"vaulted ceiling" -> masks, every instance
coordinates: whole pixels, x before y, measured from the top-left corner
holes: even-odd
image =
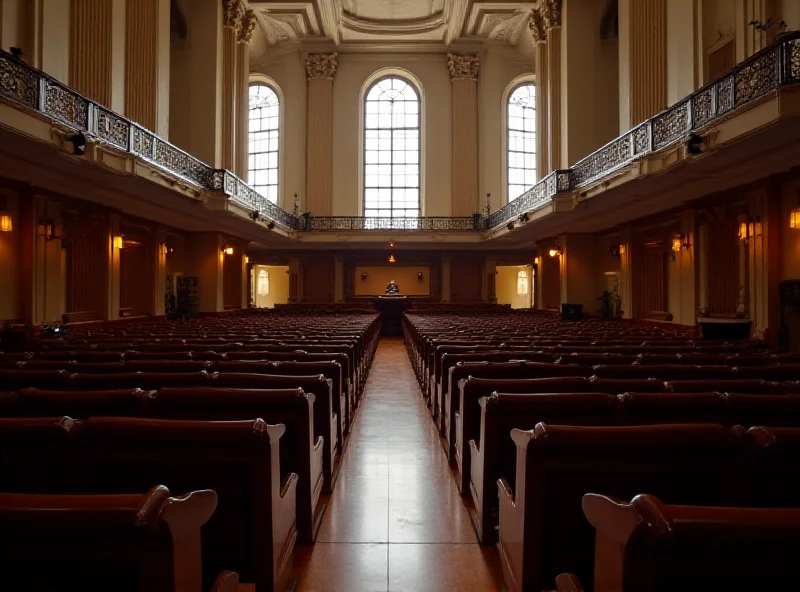
[[[538,3],[533,1],[476,0],[249,0],[249,6],[255,10],[259,27],[259,36],[263,36],[266,47],[295,42],[313,43],[320,42],[336,46],[405,45],[412,46],[416,44],[451,46],[454,42],[490,40],[516,46],[527,29],[529,16]]]

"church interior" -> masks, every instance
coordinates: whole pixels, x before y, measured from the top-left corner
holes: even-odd
[[[8,592],[637,592],[800,589],[800,247],[800,0],[0,0],[0,579]]]

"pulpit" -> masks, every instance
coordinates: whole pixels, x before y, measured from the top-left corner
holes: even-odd
[[[405,310],[410,306],[410,302],[408,298],[400,294],[400,290],[396,283],[392,279],[387,286],[385,294],[377,297],[375,303],[375,307],[381,316],[381,334],[385,336],[393,336],[402,335],[402,316]]]

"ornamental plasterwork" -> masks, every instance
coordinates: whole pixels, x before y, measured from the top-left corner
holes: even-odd
[[[480,61],[478,57],[473,55],[457,55],[448,53],[448,60],[447,65],[451,75],[451,80],[467,79],[472,80],[477,80]]]
[[[244,7],[240,0],[222,0],[223,6],[223,25],[229,27],[238,28],[244,12]]]
[[[562,0],[542,0],[540,3],[540,11],[547,30],[561,26],[561,18]]]
[[[249,43],[251,40],[254,28],[256,24],[255,12],[251,9],[246,9],[243,14],[238,31],[238,40],[241,42]]]
[[[530,28],[532,37],[535,43],[542,43],[546,42],[546,30],[544,20],[542,16],[538,10],[533,10],[529,19],[529,28]]]
[[[305,60],[307,75],[308,80],[319,79],[324,79],[333,80],[335,75],[338,63],[337,58],[338,54],[334,52],[330,54],[319,53],[306,55]]]

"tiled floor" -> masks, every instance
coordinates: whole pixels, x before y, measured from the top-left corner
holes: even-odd
[[[402,340],[384,338],[381,342],[367,383],[365,398],[356,420],[335,489],[330,501],[315,546],[296,548],[295,567],[298,592],[387,592],[470,592],[499,591],[502,577],[496,548],[478,546],[467,511],[459,494],[409,362]]]

